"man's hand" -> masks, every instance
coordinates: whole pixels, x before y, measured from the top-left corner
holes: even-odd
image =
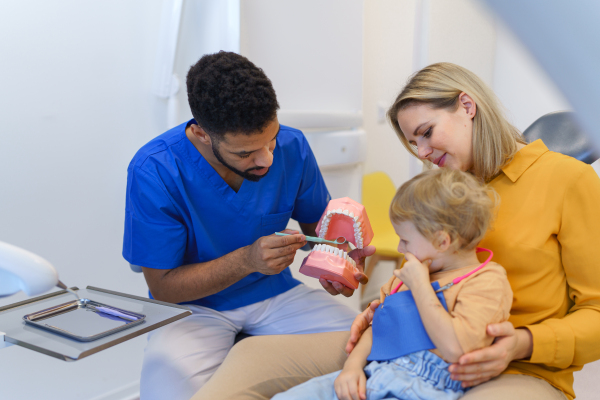
[[[362,368],[358,367],[349,367],[345,366],[334,382],[334,388],[338,398],[341,400],[366,400],[366,376]]]
[[[306,244],[306,240],[305,235],[299,233],[298,231],[286,229],[282,232],[291,234],[287,236],[279,236],[273,235],[262,237],[257,240],[251,245],[246,247],[247,255],[248,265],[252,272],[259,272],[266,275],[271,275],[278,274],[286,268],[293,262],[296,251]]]
[[[345,349],[346,353],[350,354],[355,347],[359,340],[362,335],[365,331],[370,325],[374,315],[375,311],[380,304],[380,300],[375,300],[370,303],[366,310],[357,316],[351,326],[350,336]]]
[[[431,263],[431,260],[426,260],[422,263],[411,253],[408,252],[404,254],[406,262],[402,268],[393,272],[395,276],[401,280],[408,288],[413,289],[418,286],[424,284],[428,285],[430,283],[429,272],[429,267]]]
[[[361,284],[365,284],[368,282],[368,278],[364,273],[364,266],[365,258],[374,254],[376,250],[374,246],[368,246],[362,249],[356,249],[347,253],[355,260],[358,271],[357,271],[354,276]],[[319,281],[325,290],[332,295],[342,294],[346,297],[352,296],[354,292],[354,289],[349,288],[340,283],[335,281],[331,283],[324,279],[319,279]]]

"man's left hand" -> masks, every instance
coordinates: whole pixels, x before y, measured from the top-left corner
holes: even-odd
[[[368,246],[364,248],[352,250],[347,254],[355,260],[358,271],[354,275],[357,280],[363,285],[368,282],[368,278],[364,273],[364,266],[365,258],[374,254],[376,250],[374,246]],[[354,292],[354,289],[349,288],[340,283],[335,281],[331,283],[324,279],[319,279],[319,281],[325,290],[332,295],[342,294],[346,297],[352,296]]]

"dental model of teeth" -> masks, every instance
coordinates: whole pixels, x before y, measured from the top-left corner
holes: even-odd
[[[326,211],[326,214],[322,221],[321,226],[319,233],[319,237],[325,238],[328,232],[329,225],[332,217],[337,214],[346,216],[353,221],[353,230],[356,243],[355,244],[357,248],[363,248],[363,234],[361,230],[361,221],[359,221],[359,216],[348,210],[343,209],[339,208],[340,209],[330,209]]]
[[[353,243],[355,247],[362,249],[370,243],[373,237],[373,232],[364,206],[347,197],[330,201],[317,226],[316,230],[319,237],[329,240],[334,240],[342,235],[348,242]],[[299,272],[309,276],[339,282],[350,288],[357,289],[359,283],[354,276],[358,269],[355,262],[344,249],[324,244],[316,245],[303,262]]]
[[[351,258],[353,257],[348,256],[347,252],[332,246],[324,244],[317,244],[310,252],[319,251],[333,254],[349,262],[354,267],[356,267],[356,262]]]

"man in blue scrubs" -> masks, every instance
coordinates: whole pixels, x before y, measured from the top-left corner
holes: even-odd
[[[272,84],[262,71],[245,58],[234,53],[222,52],[202,57],[190,70],[187,77],[188,99],[194,119],[172,129],[154,139],[140,149],[129,164],[123,256],[133,265],[141,267],[153,298],[189,306],[194,315],[151,333],[145,354],[141,383],[141,399],[188,399],[208,380],[225,358],[238,331],[256,335],[311,333],[348,330],[357,313],[337,302],[326,291],[309,289],[293,278],[289,269],[297,250],[306,244],[304,235],[294,231],[292,235],[281,237],[272,234],[286,228],[290,218],[297,220],[305,234],[314,236],[317,222],[326,207],[330,197],[309,145],[300,131],[279,124],[276,112],[279,107]],[[332,284],[322,280],[322,286],[331,294],[351,295],[353,291],[336,282]],[[366,247],[353,256],[360,262],[374,250]],[[365,282],[365,275],[357,274],[358,279]]]

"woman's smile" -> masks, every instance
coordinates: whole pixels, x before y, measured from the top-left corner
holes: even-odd
[[[444,165],[447,153],[445,153],[440,157],[437,158],[432,162],[439,167],[443,167]]]
[[[438,166],[465,171],[473,169],[473,148],[472,141],[473,117],[476,111],[470,98],[464,93],[459,98],[457,110],[435,109],[425,104],[416,104],[400,110],[397,115],[399,125],[409,143],[417,147],[417,154],[420,159],[429,161]]]

